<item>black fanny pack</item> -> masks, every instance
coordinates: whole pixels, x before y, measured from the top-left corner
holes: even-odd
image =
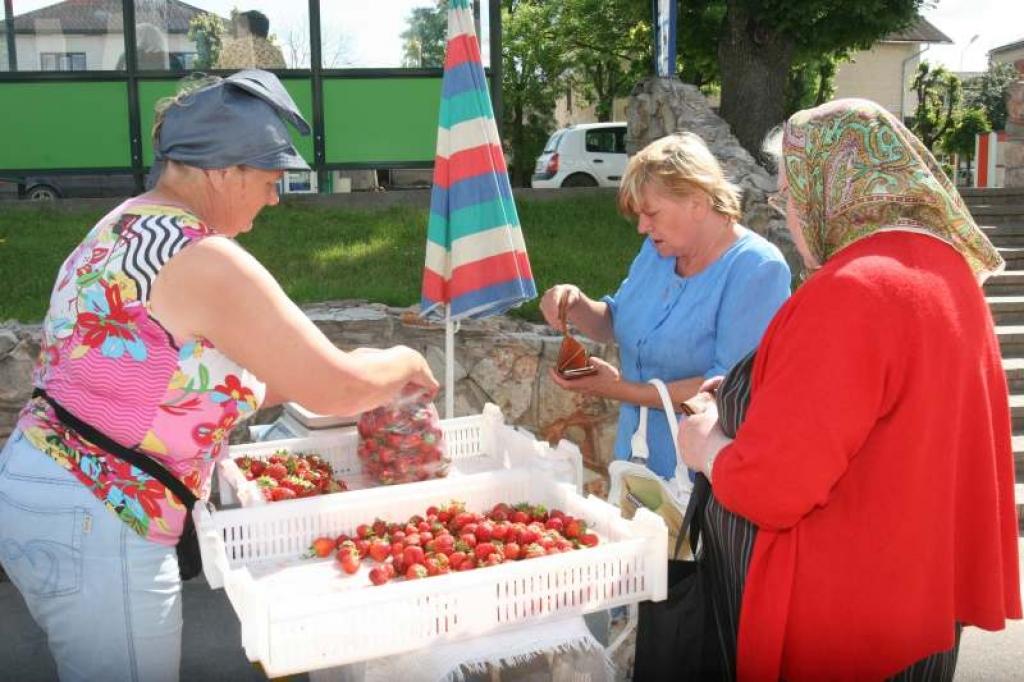
[[[86,440],[103,449],[106,453],[130,464],[153,477],[171,491],[187,509],[182,534],[176,546],[180,577],[184,582],[198,575],[202,568],[201,557],[192,511],[198,498],[175,476],[153,459],[141,453],[121,445],[73,415],[41,389],[37,388],[33,393],[33,398],[39,397],[44,399],[54,410],[60,422]]]

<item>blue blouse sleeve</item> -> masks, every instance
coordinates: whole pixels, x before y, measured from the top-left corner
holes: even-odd
[[[791,276],[787,263],[779,256],[767,258],[764,253],[750,252],[748,258],[739,259],[730,273],[729,280],[726,284],[716,322],[716,339],[713,365],[705,374],[705,379],[726,374],[731,367],[757,346],[769,322],[790,294]]]

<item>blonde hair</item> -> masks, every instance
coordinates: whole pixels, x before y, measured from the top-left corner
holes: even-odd
[[[185,106],[184,100],[192,93],[221,81],[221,77],[197,73],[182,80],[175,95],[159,99],[155,106],[155,114],[151,137],[155,149],[159,147],[159,135],[167,111],[173,106],[179,105]]]
[[[696,134],[685,132],[666,136],[651,143],[630,159],[621,182],[618,197],[619,211],[627,217],[634,219],[638,217],[642,190],[649,183],[655,183],[670,195],[681,198],[701,193],[710,198],[713,210],[737,221],[741,218],[741,190],[727,179],[720,165],[701,138]]]

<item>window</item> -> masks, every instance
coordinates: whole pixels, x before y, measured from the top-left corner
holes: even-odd
[[[246,68],[280,69],[309,67],[309,21],[307,5],[303,3],[284,3],[279,0],[252,0],[242,3],[232,0],[191,0],[187,3],[176,0],[134,0],[136,17],[136,40],[138,65],[141,70],[204,71],[215,69],[236,70]]]
[[[0,48],[3,52],[0,68],[9,71],[99,71],[116,69],[118,60],[123,57],[124,41],[121,3],[111,1],[84,3],[71,0],[12,0],[9,4],[13,19],[9,27],[4,14],[0,15]],[[8,46],[13,39],[13,50]]]
[[[43,52],[39,54],[40,62],[40,70],[45,71],[82,71],[86,70],[86,55],[84,52],[78,53],[69,53]]]
[[[549,138],[544,148],[543,153],[550,153],[558,149],[558,145],[564,135],[564,131],[558,131]]]
[[[599,128],[586,131],[585,139],[586,151],[594,153],[625,153],[625,130],[621,127],[616,127],[612,128]]]
[[[171,70],[184,71],[190,71],[194,69],[197,56],[197,52],[170,52],[169,65]]]
[[[369,2],[365,0],[320,0],[322,67],[326,69],[351,68],[442,68],[447,38],[447,5],[439,7],[438,0],[388,0],[384,2]],[[489,66],[489,4],[487,0],[477,0],[474,8],[477,18],[477,30],[484,67]]]

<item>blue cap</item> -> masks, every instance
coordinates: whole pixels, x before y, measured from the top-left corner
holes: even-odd
[[[188,94],[166,110],[158,138],[154,143],[155,161],[147,183],[151,187],[162,172],[163,160],[168,159],[203,169],[217,169],[243,165],[268,170],[310,170],[309,166],[295,148],[285,122],[291,123],[302,135],[308,135],[311,129],[290,96],[276,76],[264,70],[244,70]]]

